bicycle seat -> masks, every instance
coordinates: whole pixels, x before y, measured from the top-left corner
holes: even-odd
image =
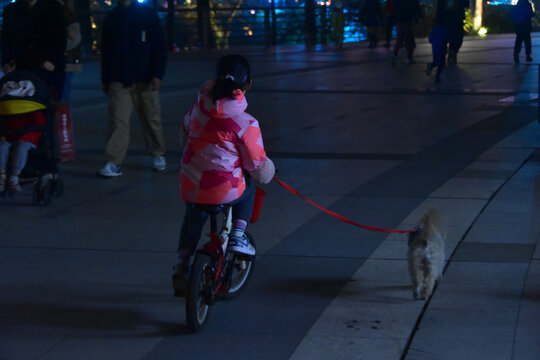
[[[195,207],[199,210],[202,211],[203,211],[210,215],[217,215],[222,212],[225,207],[226,206],[222,204],[220,205],[204,205],[200,204]]]

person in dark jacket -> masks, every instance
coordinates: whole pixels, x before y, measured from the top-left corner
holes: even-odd
[[[392,63],[395,64],[398,53],[401,47],[405,46],[407,53],[407,63],[412,63],[413,59],[413,53],[416,46],[412,27],[413,23],[422,17],[420,6],[418,0],[394,0],[394,17],[396,24],[397,38],[393,53]]]
[[[98,172],[99,176],[112,177],[121,176],[120,165],[124,159],[129,145],[129,123],[134,105],[142,124],[147,150],[153,158],[153,166],[155,171],[163,171],[166,167],[159,92],[165,69],[166,51],[163,31],[156,13],[151,7],[129,0],[120,0],[117,7],[108,14],[103,25],[102,50],[102,78],[103,92],[110,97],[110,122],[106,155],[107,164]]]
[[[361,11],[361,16],[362,22],[367,28],[368,32],[369,48],[376,48],[378,41],[378,34],[377,36],[379,22],[381,17],[381,5],[379,0],[365,0],[364,4]]]
[[[14,3],[9,4],[4,10],[2,28],[1,48],[2,52],[2,69],[5,74],[17,70],[24,70],[32,72],[38,75],[51,87],[53,100],[59,100],[62,95],[65,63],[66,27],[62,8],[56,0],[19,0]]]
[[[469,6],[469,0],[445,0],[446,6],[442,7],[438,6],[438,16],[443,16],[444,26],[446,26],[448,39],[448,64],[457,64],[457,55],[463,43],[463,39],[465,34],[464,27],[465,11]]]
[[[515,24],[516,39],[514,49],[514,62],[519,64],[519,55],[523,42],[525,43],[526,59],[527,62],[532,62],[533,60],[531,56],[531,38],[530,34],[532,29],[531,18],[535,15],[531,5],[531,3],[527,0],[519,0],[517,4],[512,8],[512,12],[511,14]]]

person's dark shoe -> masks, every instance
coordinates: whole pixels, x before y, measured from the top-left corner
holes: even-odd
[[[435,79],[436,84],[437,83],[441,83],[442,81],[440,77],[438,75]]]
[[[180,257],[177,264],[173,269],[172,280],[172,284],[174,291],[174,296],[179,297],[185,297],[188,285],[190,272],[190,267],[191,257]]]
[[[533,60],[533,58],[529,55],[527,55],[526,58],[526,62],[532,62]]]
[[[517,65],[519,62],[519,56],[518,54],[514,54],[514,61]]]
[[[431,76],[432,72],[434,66],[433,63],[428,63],[426,69],[426,74],[427,76]]]

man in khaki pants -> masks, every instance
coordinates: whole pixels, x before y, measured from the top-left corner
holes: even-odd
[[[107,15],[103,27],[102,52],[102,80],[104,93],[110,97],[109,111],[111,116],[106,149],[106,164],[97,174],[103,177],[116,177],[122,175],[120,165],[124,159],[129,145],[130,118],[134,107],[141,121],[147,149],[153,159],[153,169],[162,172],[166,167],[164,142],[163,137],[159,91],[165,68],[166,53],[163,32],[156,13],[153,9],[132,0],[119,0],[118,6]]]

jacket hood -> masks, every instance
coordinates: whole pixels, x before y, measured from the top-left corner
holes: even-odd
[[[243,92],[239,89],[234,91],[235,99],[225,98],[218,100],[214,105],[211,93],[216,80],[208,80],[199,90],[199,97],[198,101],[200,105],[202,100],[208,110],[213,110],[217,111],[217,114],[226,117],[232,117],[242,113],[247,109],[248,104]]]

